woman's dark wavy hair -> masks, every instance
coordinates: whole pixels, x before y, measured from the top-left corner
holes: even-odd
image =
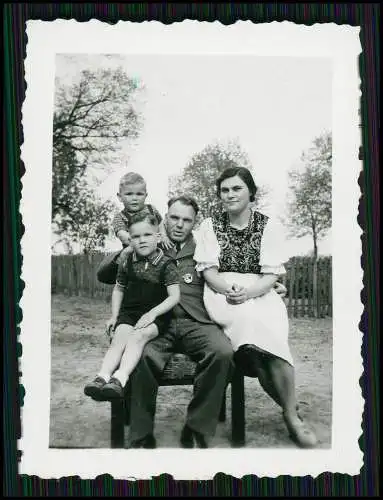
[[[221,192],[221,185],[224,180],[237,176],[246,184],[249,190],[250,194],[250,201],[253,202],[258,189],[254,181],[253,177],[251,173],[247,168],[243,167],[236,167],[227,167],[220,175],[216,181],[216,192],[218,197],[220,198]]]

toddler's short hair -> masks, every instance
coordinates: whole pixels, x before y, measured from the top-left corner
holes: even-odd
[[[132,227],[131,226],[137,223],[142,222],[148,222],[151,226],[159,228],[158,227],[159,225],[156,217],[150,214],[144,213],[137,213],[130,216],[129,219],[127,226],[128,230]]]
[[[140,174],[133,172],[128,172],[120,179],[119,186],[119,190],[120,190],[127,185],[132,184],[142,184],[146,187],[146,183],[144,179]]]

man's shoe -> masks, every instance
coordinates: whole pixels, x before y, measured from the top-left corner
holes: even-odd
[[[194,448],[194,446],[193,431],[186,425],[185,425],[182,430],[180,440],[181,446],[184,448]]]
[[[182,430],[180,440],[181,446],[184,448],[195,448],[195,444],[197,448],[208,448],[208,445],[203,434],[200,433],[191,429],[189,426],[185,425]]]
[[[97,376],[93,381],[87,384],[84,388],[84,393],[91,398],[96,401],[105,401],[105,398],[103,393],[103,389],[106,385],[106,381],[101,377]]]
[[[107,400],[112,400],[124,397],[124,391],[123,387],[121,383],[117,378],[113,377],[112,377],[108,383],[103,386],[102,393],[103,397]]]
[[[138,448],[153,449],[157,447],[155,436],[154,438],[153,434],[148,434],[143,438],[133,441],[132,442],[130,448]]]

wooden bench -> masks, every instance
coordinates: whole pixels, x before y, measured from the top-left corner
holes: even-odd
[[[244,374],[237,368],[235,367],[231,381],[231,425],[232,429],[231,434],[232,446],[243,446],[245,442]],[[159,382],[159,386],[186,385],[193,385],[196,363],[192,362],[186,355],[180,354],[174,354],[166,366]],[[112,448],[124,448],[125,442],[125,425],[129,425],[130,421],[130,395],[131,393],[129,381],[125,389],[125,398],[120,400],[116,400],[111,403],[111,433],[110,435]],[[222,423],[226,418],[226,390],[225,392],[220,413],[219,419]]]

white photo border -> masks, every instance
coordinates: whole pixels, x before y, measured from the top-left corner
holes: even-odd
[[[359,380],[363,372],[363,362],[361,354],[362,334],[358,327],[363,310],[360,294],[363,288],[361,263],[361,230],[357,221],[360,192],[358,182],[361,166],[358,156],[360,141],[359,120],[360,80],[358,68],[358,57],[361,51],[358,27],[333,24],[297,25],[288,21],[257,24],[242,20],[228,26],[216,22],[185,21],[168,25],[155,21],[139,23],[121,21],[114,25],[95,20],[80,23],[74,20],[36,21],[27,21],[27,44],[25,66],[26,94],[22,109],[24,141],[20,152],[26,171],[23,177],[20,210],[25,231],[20,243],[23,260],[21,278],[26,284],[20,304],[23,315],[20,338],[24,350],[20,360],[23,386],[26,392],[21,410],[22,435],[17,447],[22,451],[19,473],[37,476],[44,479],[72,476],[91,479],[103,474],[110,474],[116,479],[148,479],[165,473],[182,480],[211,479],[219,472],[238,477],[251,474],[261,477],[277,477],[281,475],[316,477],[324,472],[358,475],[363,464],[363,455],[358,443],[362,430],[362,415],[364,404]],[[109,54],[250,54],[262,56],[330,57],[333,65],[333,237],[333,404],[332,445],[330,449],[220,449],[194,450],[172,449],[141,450],[83,449],[49,449],[50,384],[51,272],[51,226],[52,134],[55,62],[55,56],[60,53]]]

